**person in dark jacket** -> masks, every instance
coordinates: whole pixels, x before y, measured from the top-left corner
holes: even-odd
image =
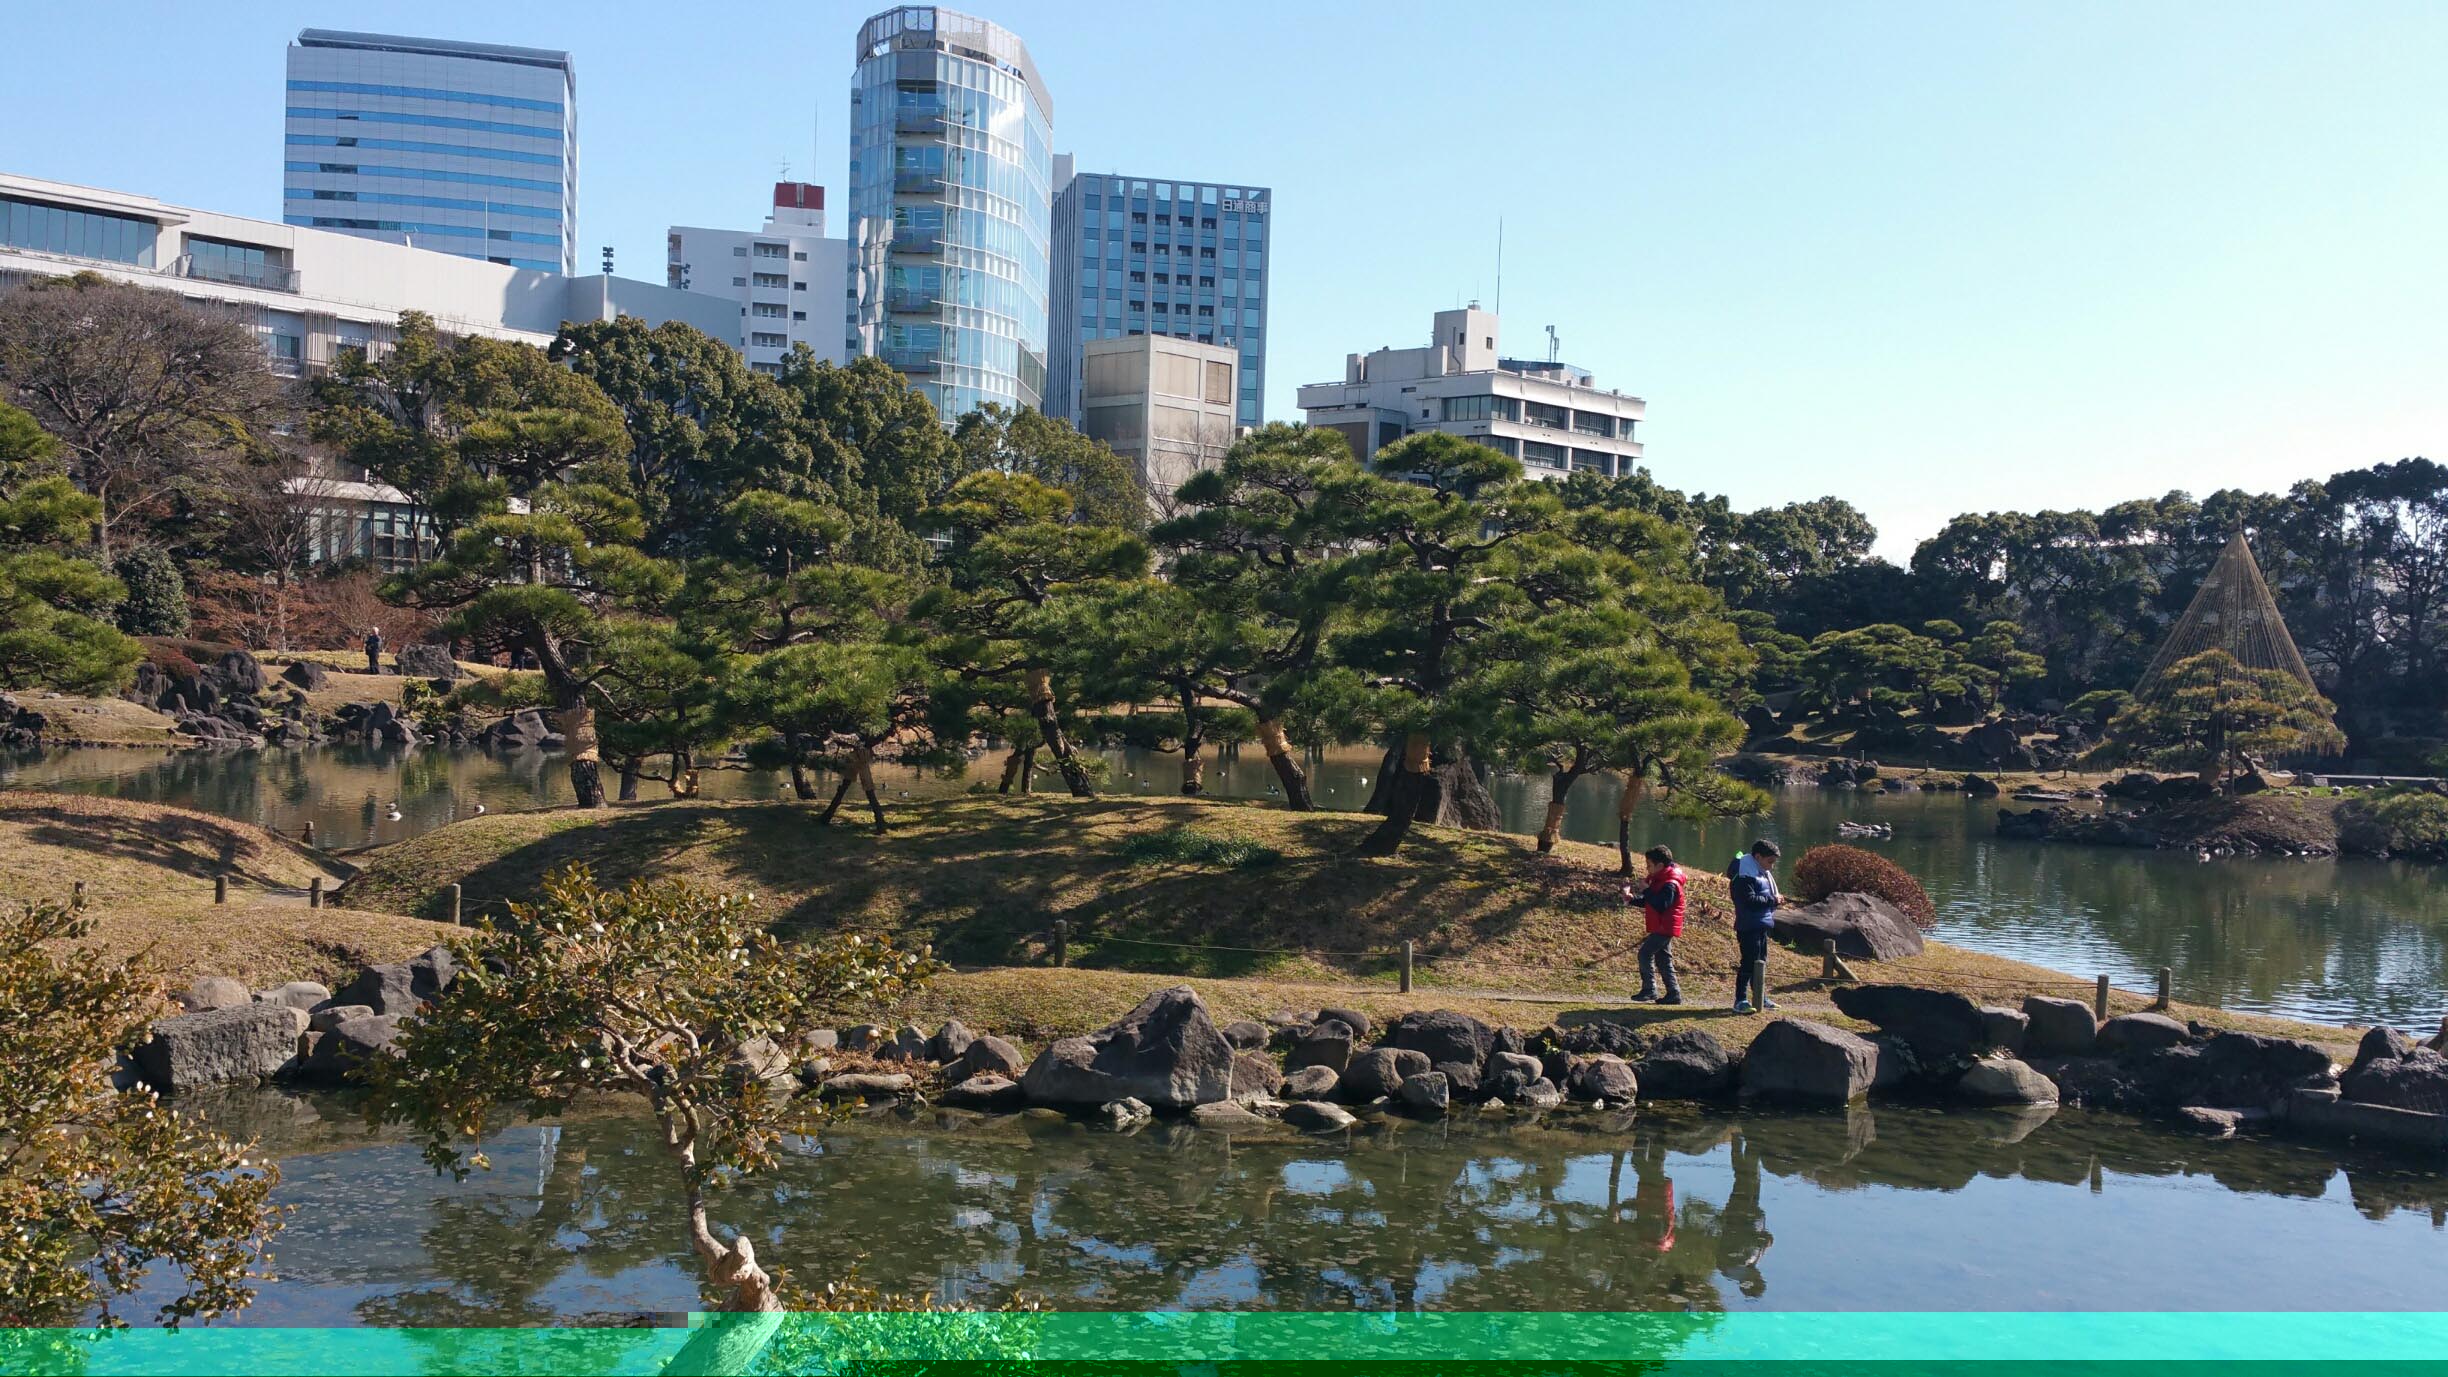
[[[1645,887],[1637,891],[1628,883],[1624,888],[1625,897],[1643,910],[1646,935],[1639,946],[1640,992],[1631,998],[1637,1001],[1655,1000],[1664,1005],[1682,1004],[1671,948],[1673,940],[1682,933],[1687,905],[1685,872],[1676,864],[1671,849],[1659,845],[1646,851],[1647,870]],[[1658,992],[1662,981],[1663,998]]]
[[[1764,1010],[1778,1007],[1766,997],[1765,972],[1768,944],[1773,931],[1776,910],[1781,900],[1772,872],[1781,852],[1773,842],[1763,839],[1756,841],[1748,853],[1737,856],[1726,871],[1735,914],[1735,930],[1739,953],[1734,1009],[1737,1014],[1753,1012],[1752,996],[1756,992],[1759,1008]]]

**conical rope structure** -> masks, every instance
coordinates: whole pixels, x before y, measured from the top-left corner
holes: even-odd
[[[2312,688],[2312,677],[2241,530],[2230,540],[2134,690],[2135,700],[2149,699],[2168,669],[2195,655],[2212,650],[2223,650],[2247,668],[2284,671]]]

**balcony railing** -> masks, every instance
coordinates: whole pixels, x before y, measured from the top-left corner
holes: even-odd
[[[890,252],[932,255],[940,250],[943,241],[940,231],[925,231],[905,229],[895,229],[890,244]]]
[[[898,313],[914,313],[935,314],[941,300],[933,292],[915,289],[888,289],[885,295],[885,304],[888,311]]]
[[[945,126],[945,114],[941,108],[929,109],[911,109],[903,108],[895,111],[894,126],[897,132],[926,134],[943,132]]]
[[[893,191],[898,194],[931,194],[940,193],[945,185],[942,172],[928,171],[896,172],[893,179]]]
[[[298,270],[270,265],[243,265],[212,258],[186,254],[173,259],[170,269],[171,275],[195,280],[216,282],[290,293],[300,291],[300,275]]]
[[[939,369],[939,361],[931,350],[887,347],[880,351],[884,361],[897,371],[910,375],[936,373]]]

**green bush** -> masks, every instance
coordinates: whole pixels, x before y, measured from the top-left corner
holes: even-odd
[[[117,626],[126,634],[141,636],[175,636],[185,633],[191,621],[184,582],[174,562],[162,550],[140,545],[119,555],[112,570],[127,590],[116,612]]]
[[[1804,903],[1816,902],[1833,894],[1845,892],[1869,894],[1889,902],[1926,930],[1936,925],[1935,907],[1920,883],[1898,865],[1874,853],[1848,845],[1824,845],[1807,851],[1794,868],[1796,896]]]
[[[2448,861],[2448,798],[2425,789],[2399,788],[2351,798],[2337,809],[2341,849],[2364,854],[2387,855],[2430,861]]]
[[[1121,847],[1124,858],[1134,864],[1180,864],[1209,866],[1222,869],[1247,869],[1271,865],[1282,859],[1280,850],[1242,838],[1219,834],[1188,826],[1178,826],[1132,838]]]

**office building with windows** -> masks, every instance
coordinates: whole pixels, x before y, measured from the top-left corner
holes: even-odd
[[[1232,346],[1187,341],[1157,334],[1090,340],[1081,351],[1081,431],[1131,463],[1156,516],[1172,515],[1174,492],[1197,471],[1218,467],[1238,434],[1236,374],[1239,356]]]
[[[574,69],[568,52],[307,28],[287,50],[283,215],[288,224],[402,243],[508,266],[569,273],[576,271],[577,141]]]
[[[930,399],[948,424],[982,403],[1042,407],[1048,343],[1048,254],[1052,168],[1050,95],[1022,40],[995,24],[941,7],[909,6],[883,12],[861,25],[856,42],[846,234],[850,261],[844,339],[851,354],[881,356]]]
[[[788,181],[774,183],[771,209],[760,231],[672,225],[667,234],[667,285],[736,301],[740,319],[726,338],[743,352],[753,370],[775,375],[793,347],[805,344],[817,358],[838,363],[847,359],[842,318],[847,268],[847,242],[825,237],[824,187]]]
[[[1300,386],[1297,398],[1309,424],[1343,433],[1360,460],[1412,432],[1439,431],[1463,436],[1519,459],[1530,477],[1553,480],[1577,470],[1620,476],[1634,472],[1644,449],[1634,434],[1646,411],[1642,398],[1599,388],[1590,371],[1567,363],[1506,358],[1500,353],[1497,316],[1473,306],[1435,313],[1430,345],[1348,355],[1344,380]]]
[[[1259,425],[1263,409],[1271,193],[1266,187],[1074,172],[1069,154],[1055,161],[1052,346],[1046,412],[1081,423],[1083,346],[1094,340],[1150,335],[1231,347],[1238,351],[1237,425]]]

